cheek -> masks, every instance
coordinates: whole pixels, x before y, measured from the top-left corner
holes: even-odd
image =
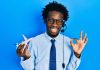
[[[51,27],[51,25],[47,24],[46,23],[47,28]]]
[[[52,25],[48,23],[46,23],[46,27],[48,28],[52,27]]]
[[[50,25],[46,23],[46,29],[49,30],[51,26],[52,25]]]
[[[59,25],[60,30],[62,27],[62,25]]]

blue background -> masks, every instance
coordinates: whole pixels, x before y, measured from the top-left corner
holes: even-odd
[[[41,33],[45,32],[45,25],[42,19],[41,12],[42,14],[42,7],[43,9],[45,5],[48,4],[49,1],[54,1],[52,0],[0,0],[0,70],[23,70],[20,64],[20,59],[16,54],[16,48],[15,43],[20,43],[23,39],[22,34],[25,34],[28,38],[33,37]],[[69,36],[71,38],[75,37],[78,38],[81,30],[85,33],[87,33],[88,39],[89,39],[88,43],[85,48],[82,54],[81,61],[81,63],[78,69],[79,70],[99,70],[100,65],[100,47],[99,43],[100,37],[100,0],[55,0],[63,4],[67,7],[69,11],[69,15],[70,17],[68,21],[66,22],[67,26],[67,30],[65,31],[65,35]]]

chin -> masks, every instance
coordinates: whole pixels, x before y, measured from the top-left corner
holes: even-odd
[[[59,30],[55,31],[57,32],[52,32],[51,30],[47,30],[47,34],[51,37],[53,37],[53,38],[58,36],[59,32]]]
[[[57,32],[55,33],[51,33],[49,34],[51,37],[55,37],[60,33]]]

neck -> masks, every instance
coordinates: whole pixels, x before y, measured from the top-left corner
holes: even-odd
[[[48,35],[52,38],[53,38],[57,37],[59,33],[55,35],[53,35],[47,32]]]

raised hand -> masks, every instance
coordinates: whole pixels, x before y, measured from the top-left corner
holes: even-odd
[[[80,40],[76,39],[76,43],[75,45],[71,39],[70,44],[72,47],[76,56],[79,57],[80,57],[81,54],[85,46],[88,41],[88,38],[87,38],[85,33],[84,38],[82,38],[82,32],[80,32],[80,39],[78,39]]]
[[[28,46],[26,44],[26,47],[25,44],[20,44],[18,47],[16,53],[17,51],[18,56],[23,57],[26,59],[30,58],[30,54],[28,50]],[[25,47],[24,49],[24,45]]]
[[[18,55],[18,56],[23,57],[26,59],[30,58],[30,54],[28,50],[28,44],[32,38],[29,39],[28,40],[24,34],[23,37],[25,41],[24,41],[19,45],[18,46],[17,51],[16,51]]]

